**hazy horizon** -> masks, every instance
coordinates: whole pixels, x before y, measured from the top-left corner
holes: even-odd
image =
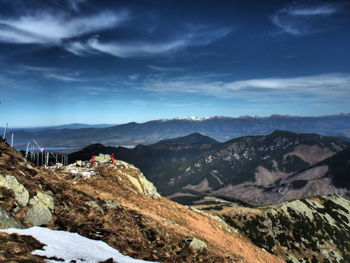
[[[304,118],[302,117],[311,118],[323,117],[342,116],[349,116],[350,113],[337,113],[339,114],[321,115],[304,115],[306,116],[298,115],[287,115],[275,114],[263,116],[253,115],[230,116],[209,116],[205,117],[193,116],[186,116],[169,118],[153,119],[148,120],[144,121],[139,121],[141,122],[131,120],[131,121],[120,123],[63,123],[55,125],[39,126],[8,126],[9,129],[32,128],[37,128],[56,127],[74,125],[87,125],[92,126],[105,125],[109,126],[120,125],[136,122],[136,123],[140,124],[153,121],[182,120],[188,120],[193,119],[194,121],[198,121],[194,119],[201,119],[206,120],[204,119],[223,118],[231,118],[235,119],[246,118],[269,118],[273,117],[292,118]],[[0,129],[4,129],[6,126],[0,126]]]

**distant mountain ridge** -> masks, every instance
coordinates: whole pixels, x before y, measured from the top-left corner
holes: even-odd
[[[95,143],[100,143],[114,146],[121,145],[134,146],[138,144],[152,144],[165,139],[185,136],[192,133],[200,133],[222,142],[243,136],[268,134],[276,130],[287,130],[299,133],[316,133],[324,135],[341,137],[350,140],[350,114],[337,115],[316,117],[300,117],[273,115],[269,117],[244,117],[240,118],[222,117],[202,118],[201,120],[184,118],[167,120],[156,120],[143,123],[132,122],[115,126],[102,128],[59,129],[50,129],[29,131],[25,130],[15,130],[15,146],[26,146],[27,142],[35,138],[44,147],[56,147],[60,146],[73,147],[83,147]]]
[[[25,127],[17,127],[15,128],[9,127],[9,131],[25,130],[26,131],[38,131],[47,130],[74,129],[93,128],[104,128],[108,127],[115,126],[115,124],[94,124],[74,123],[68,123],[70,124],[66,124],[51,126],[45,126]],[[4,128],[5,127],[0,127],[0,132],[3,132]]]
[[[182,137],[177,137],[179,138],[161,140],[160,142],[156,143],[156,145],[159,144],[170,144],[175,143],[194,144],[215,144],[219,143],[219,142],[213,139],[208,136],[203,135],[199,133],[195,133]]]

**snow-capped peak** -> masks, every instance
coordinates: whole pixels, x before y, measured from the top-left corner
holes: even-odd
[[[195,121],[203,121],[213,119],[227,118],[228,117],[220,116],[206,117],[191,116],[187,117],[183,117],[169,118],[171,119],[165,118],[159,120],[163,122],[166,121],[178,120]]]

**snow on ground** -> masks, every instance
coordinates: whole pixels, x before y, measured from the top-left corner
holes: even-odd
[[[47,244],[43,248],[43,250],[36,250],[31,253],[34,255],[44,256],[48,258],[54,257],[63,259],[67,262],[75,261],[78,263],[95,263],[112,258],[115,262],[122,263],[133,263],[152,262],[148,261],[138,260],[122,254],[117,250],[111,247],[103,241],[100,241],[89,239],[78,234],[65,231],[59,231],[41,227],[34,227],[26,229],[17,229],[13,228],[7,229],[0,229],[1,232],[12,233],[16,233],[22,235],[30,235],[42,243]],[[64,261],[48,260],[46,262],[61,263]]]

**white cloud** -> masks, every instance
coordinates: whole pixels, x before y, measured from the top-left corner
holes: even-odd
[[[103,53],[123,58],[145,56],[163,54],[180,50],[194,46],[205,46],[226,36],[231,32],[231,28],[217,28],[201,25],[188,25],[181,29],[172,33],[172,37],[168,37],[163,40],[154,41],[154,37],[146,39],[135,37],[135,40],[124,41],[120,39],[111,40],[107,41],[102,39],[97,35],[100,31],[115,28],[130,18],[128,11],[112,12],[107,11],[89,15],[72,17],[71,14],[60,12],[52,13],[52,11],[44,10],[14,18],[6,18],[0,17],[0,42],[22,44],[35,44],[53,46],[59,46],[71,53],[80,56]],[[84,0],[76,0],[68,2],[72,9],[77,11],[80,3],[84,3]],[[89,40],[82,40],[81,36],[85,38],[89,37]]]
[[[121,42],[101,42],[98,37],[94,37],[88,40],[87,43],[77,43],[75,48],[71,49],[73,53],[81,55],[84,53],[91,53],[92,50],[123,58],[161,54],[172,52],[194,46],[205,46],[224,37],[230,33],[231,29],[226,28],[210,29],[203,27],[191,27],[185,32],[171,40],[160,42],[143,41]]]
[[[63,13],[54,13],[41,12],[16,18],[6,19],[0,17],[0,41],[2,42],[26,44],[31,43],[53,45],[60,45],[63,40],[81,36],[87,33],[92,33],[100,30],[109,29],[117,26],[122,22],[126,20],[128,16],[127,12],[123,11],[118,13],[104,12],[98,14],[82,17],[71,18]]]
[[[137,80],[139,78],[139,74],[133,74],[129,76],[129,79],[133,80]]]
[[[65,75],[58,74],[54,73],[47,73],[43,75],[45,76],[44,77],[48,79],[63,81],[68,82],[82,82],[86,80],[82,79],[81,79]]]
[[[299,6],[295,5],[284,8],[276,12],[271,18],[272,21],[282,32],[296,36],[310,34],[323,31],[336,24],[336,20],[332,20],[332,15],[341,11],[340,6],[328,4],[329,5],[325,5],[311,6]]]
[[[90,54],[96,53],[85,43],[84,43],[77,41],[71,41],[64,45],[64,48],[68,51],[78,56],[85,56],[87,53]]]
[[[163,72],[169,72],[184,71],[184,69],[183,68],[175,67],[168,67],[158,66],[152,65],[148,65],[148,68],[152,69],[156,71]]]
[[[262,99],[268,97],[272,98],[276,96],[281,97],[292,96],[290,97],[301,96],[310,96],[322,98],[336,98],[349,97],[350,93],[350,74],[332,73],[334,74],[326,74],[288,78],[270,78],[242,80],[229,82],[217,81],[213,81],[204,77],[188,77],[167,79],[157,78],[151,78],[145,81],[140,88],[159,93],[189,93],[206,95],[227,98],[256,98],[257,96]]]
[[[25,78],[28,78],[28,76],[35,76],[36,79],[39,76],[45,79],[55,80],[67,82],[83,82],[88,80],[83,78],[77,78],[80,74],[79,72],[75,72],[67,71],[60,69],[52,67],[41,67],[29,65],[21,65],[19,66],[14,68],[14,69],[7,71],[8,73],[25,76]],[[27,74],[29,73],[30,75]]]
[[[80,11],[80,5],[86,2],[86,0],[67,0],[68,2],[69,7],[73,10],[77,12]]]
[[[325,5],[323,6],[317,6],[312,8],[308,7],[304,8],[291,8],[286,10],[290,15],[301,16],[310,16],[325,15],[329,15],[335,13],[339,11],[339,9],[337,6]]]

